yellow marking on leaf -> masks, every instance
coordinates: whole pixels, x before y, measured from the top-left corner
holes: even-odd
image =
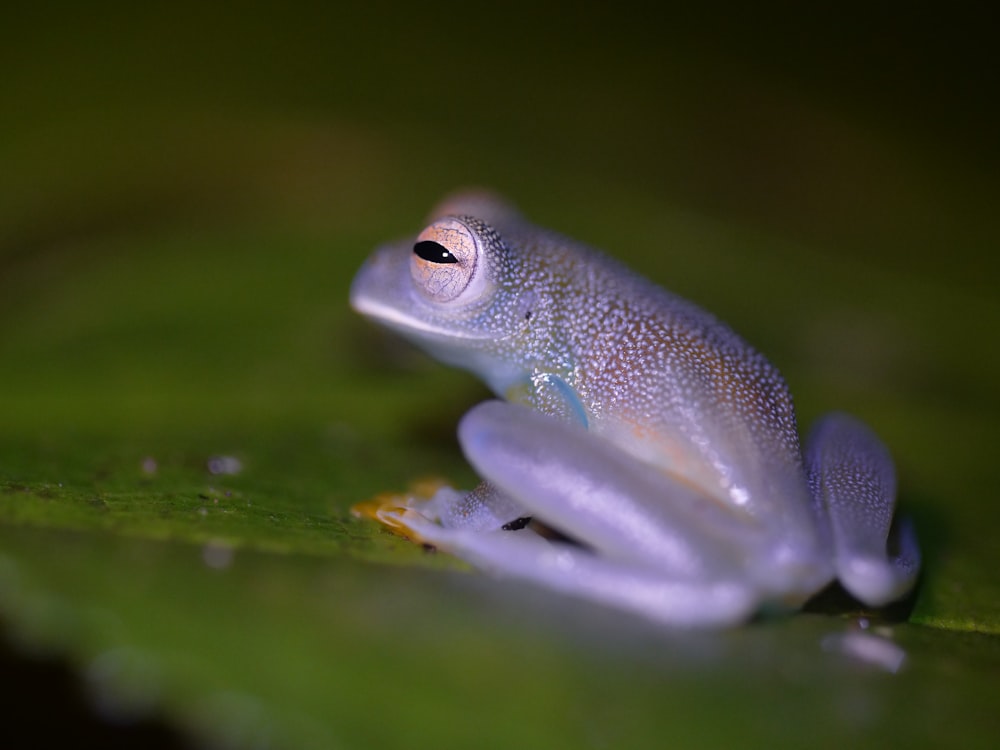
[[[446,486],[446,482],[439,478],[430,477],[414,480],[405,493],[384,492],[377,495],[371,499],[357,503],[350,508],[352,515],[359,518],[367,518],[378,522],[394,533],[410,541],[420,544],[426,544],[423,540],[406,522],[406,518],[420,515],[410,506],[414,500],[427,501],[440,489]]]

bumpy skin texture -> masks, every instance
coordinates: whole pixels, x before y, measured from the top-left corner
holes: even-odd
[[[894,505],[894,474],[889,454],[864,426],[846,417],[823,431],[806,467],[800,448],[792,399],[777,369],[724,324],[696,306],[639,277],[614,260],[569,239],[527,223],[508,205],[477,193],[446,200],[417,239],[430,262],[414,256],[414,241],[380,248],[359,273],[351,291],[357,310],[409,337],[442,361],[474,371],[502,398],[520,405],[486,404],[471,412],[459,430],[464,450],[488,482],[467,496],[447,490],[429,502],[406,501],[406,511],[385,510],[411,533],[485,566],[677,624],[711,624],[741,620],[760,605],[779,603],[796,606],[840,574],[853,593],[876,605],[905,593],[917,571],[916,545],[909,539],[903,561],[889,561],[884,550]],[[496,534],[495,529],[528,514],[588,546],[588,550],[539,539],[529,530]],[[463,258],[440,264],[428,247]],[[637,591],[623,603],[620,592]],[[552,563],[553,547],[564,559]],[[718,604],[710,592],[725,591]]]

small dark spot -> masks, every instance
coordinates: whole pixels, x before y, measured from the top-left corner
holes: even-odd
[[[521,517],[503,525],[501,530],[514,531],[519,530],[524,528],[531,522],[532,518],[530,517]]]
[[[525,320],[530,320],[532,316],[532,312],[533,311],[529,310],[525,312]]]

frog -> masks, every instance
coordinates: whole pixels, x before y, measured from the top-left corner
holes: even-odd
[[[512,203],[493,193],[473,189],[448,196],[435,207],[417,236],[377,247],[350,284],[350,303],[357,313],[411,341],[443,364],[471,371],[498,397],[475,405],[458,421],[458,439],[463,453],[482,481],[469,492],[442,485],[428,491],[385,495],[358,510],[411,540],[453,555],[484,571],[639,615],[663,625],[684,628],[734,626],[771,612],[794,612],[835,582],[865,606],[879,609],[910,594],[920,570],[920,550],[912,521],[895,517],[897,482],[893,458],[881,439],[859,419],[839,411],[821,417],[801,442],[790,389],[774,365],[719,318],[629,269],[626,264],[587,245],[531,223]]]

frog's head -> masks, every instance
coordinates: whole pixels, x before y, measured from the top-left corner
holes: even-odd
[[[492,381],[501,374],[511,338],[526,327],[531,303],[530,294],[519,281],[518,265],[498,231],[483,219],[467,214],[442,216],[433,221],[411,242],[393,244],[379,248],[367,261],[354,279],[351,290],[351,303],[355,310],[400,333],[445,362],[470,369]]]

